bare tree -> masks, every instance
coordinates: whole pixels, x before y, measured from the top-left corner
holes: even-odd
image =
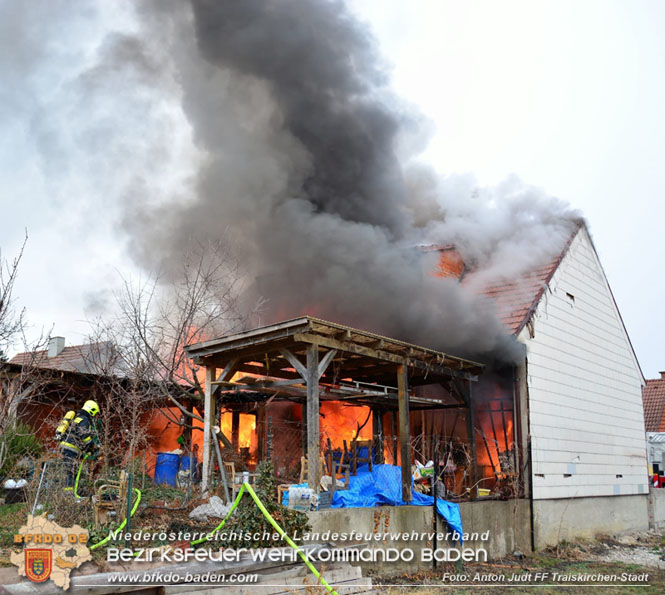
[[[87,370],[97,379],[92,390],[100,404],[103,430],[102,450],[106,464],[116,465],[148,446],[148,427],[153,416],[160,415],[182,428],[189,437],[195,427],[194,420],[204,421],[194,410],[194,405],[203,401],[204,390],[195,367],[184,352],[185,345],[214,337],[243,327],[260,306],[243,315],[238,302],[242,286],[237,266],[228,248],[221,241],[200,246],[184,255],[176,274],[167,279],[156,276],[140,282],[125,279],[117,299],[118,311],[112,319],[93,321],[85,358]]]
[[[144,375],[160,389],[164,401],[179,409],[181,415],[172,415],[166,410],[161,411],[172,422],[192,429],[192,420],[204,420],[184,403],[204,401],[204,389],[196,367],[184,352],[185,345],[202,341],[244,328],[252,317],[260,311],[262,303],[258,303],[249,311],[243,311],[239,303],[242,292],[242,281],[236,260],[227,245],[219,241],[198,246],[184,255],[176,274],[168,281],[157,277],[139,285],[126,281],[118,298],[120,313],[119,326],[123,331],[126,345],[135,365],[140,361]]]
[[[17,417],[19,405],[37,398],[48,384],[53,382],[47,373],[39,368],[39,351],[44,348],[47,340],[44,334],[30,344],[26,338],[25,308],[16,308],[13,296],[13,292],[18,275],[20,263],[22,259],[28,238],[26,234],[18,254],[14,259],[9,260],[0,255],[0,469],[6,467],[5,463],[10,459],[19,457],[21,453],[10,452],[10,447],[16,448],[16,444],[28,444],[28,433],[22,430]],[[8,364],[6,355],[9,347],[21,343],[28,355],[19,366]],[[39,426],[46,423],[45,418],[39,418]]]
[[[27,232],[18,254],[13,260],[9,261],[4,259],[0,250],[0,353],[4,353],[8,347],[24,329],[25,317],[25,309],[15,309],[14,301],[12,294],[17,277],[20,264],[28,238],[27,237]]]

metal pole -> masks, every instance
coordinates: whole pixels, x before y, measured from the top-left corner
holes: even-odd
[[[502,420],[505,445],[505,450],[507,454],[509,450],[509,449],[507,433],[506,428],[506,424],[504,407],[503,402],[504,401],[500,400],[500,405]]]
[[[215,431],[213,437],[213,441],[217,457],[220,470],[225,497],[227,503],[231,502],[225,470],[217,437],[217,431],[219,427],[215,426]]]
[[[492,467],[495,477],[499,478],[498,477],[497,471],[492,458],[490,450],[488,446],[488,445],[485,434],[481,429],[478,429],[481,435],[488,455],[490,463]]]
[[[192,445],[190,439],[189,458],[189,475],[190,473],[189,479],[186,500],[188,502],[190,498],[193,487],[194,476],[193,457],[193,452],[191,447]]]
[[[125,530],[128,537],[125,542],[125,547],[129,550],[131,543],[130,535],[131,531],[131,519],[132,499],[133,491],[132,487],[133,479],[133,472],[131,469],[131,461],[130,464],[130,469],[128,481],[127,498],[127,504],[126,519],[127,521]],[[130,461],[134,460],[130,458]]]
[[[499,451],[499,445],[494,423],[492,405],[491,407],[491,402],[488,402],[487,407],[489,415],[494,438],[494,442],[496,446],[497,452]],[[505,430],[504,428],[504,432],[505,434]]]
[[[433,540],[433,550],[436,552],[438,540],[437,539],[437,486],[439,474],[438,447],[437,436],[433,435],[433,445],[434,455],[433,460],[434,464],[432,480],[433,504],[433,531],[434,535]],[[433,558],[433,568],[436,569],[437,565],[436,554]]]
[[[32,508],[31,515],[34,516],[35,511],[38,500],[42,486],[45,473],[48,466],[48,460],[45,460],[44,463],[41,475],[39,484],[34,503]]]
[[[473,484],[475,491],[475,497],[473,493],[470,494],[472,498],[477,497],[478,491],[478,480],[477,457],[477,448],[475,432],[475,419],[473,403],[472,386],[471,381],[467,381],[468,391],[469,417],[468,419],[467,428],[468,434],[470,438],[470,445],[472,453],[472,472]]]

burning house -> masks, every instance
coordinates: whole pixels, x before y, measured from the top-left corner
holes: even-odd
[[[509,515],[507,509],[487,508],[485,498],[516,498],[521,504],[518,526],[527,528],[529,544],[539,546],[570,537],[646,526],[647,478],[641,392],[643,377],[586,226],[566,204],[513,179],[495,188],[480,188],[471,176],[441,174],[420,158],[431,131],[423,115],[393,94],[388,69],[369,30],[342,1],[226,2],[202,0],[187,2],[142,2],[136,34],[110,37],[94,69],[115,83],[106,89],[136,87],[154,102],[160,123],[165,99],[187,124],[185,135],[194,148],[172,192],[133,178],[122,203],[123,223],[135,262],[177,282],[177,258],[193,244],[224,239],[232,244],[243,292],[238,298],[247,320],[257,313],[259,328],[191,345],[188,353],[206,369],[204,464],[208,478],[216,428],[248,468],[270,453],[281,481],[294,481],[306,456],[311,485],[318,486],[319,457],[371,439],[370,458],[402,466],[402,490],[408,496],[411,461],[442,463],[446,496],[466,501],[461,515],[485,513],[488,523]],[[507,535],[503,551],[512,551],[516,531],[495,527]],[[171,146],[160,137],[154,156]]]
[[[525,348],[524,356],[514,365],[516,402],[516,442],[522,453],[525,495],[531,499],[533,543],[537,547],[567,539],[648,527],[647,497],[648,485],[641,392],[644,378],[586,225],[580,224],[571,234],[560,253],[534,271],[499,283],[479,283],[473,271],[459,277],[461,283],[481,292],[493,301],[505,326]]]
[[[308,485],[317,491],[330,455],[368,437],[374,463],[388,462],[402,467],[402,495],[407,504],[411,499],[413,461],[435,459],[441,470],[442,493],[471,507],[483,501],[513,498],[529,503],[529,512],[520,522],[530,525],[532,545],[538,547],[574,537],[648,527],[648,486],[641,393],[642,374],[587,229],[582,223],[572,233],[561,252],[544,267],[503,283],[485,283],[452,246],[430,246],[424,251],[438,255],[436,275],[454,279],[470,292],[485,294],[522,351],[518,362],[500,364],[498,359],[485,365],[379,335],[306,316],[187,347],[188,354],[206,369],[206,420],[204,443],[204,469],[211,469],[209,438],[222,410],[234,420],[226,429],[232,432],[234,445],[246,429],[239,416],[254,416],[246,443],[258,457],[271,456],[288,482],[288,467],[299,466],[300,454],[308,460]]]

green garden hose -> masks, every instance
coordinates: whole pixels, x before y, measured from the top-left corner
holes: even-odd
[[[140,490],[134,487],[134,491],[136,495],[136,500],[131,510],[130,517],[132,517],[136,511],[141,500],[142,495]],[[97,543],[89,547],[90,550],[93,550],[104,545],[110,540],[111,536],[111,532],[104,539]],[[121,524],[116,531],[117,532],[122,530],[125,526],[127,522],[127,517],[125,517]]]
[[[90,457],[89,453],[87,453],[82,460],[80,464],[76,475],[74,487],[74,496],[78,499],[82,497],[78,495],[78,491],[77,493],[81,473],[83,466],[84,462]]]
[[[216,533],[222,529],[226,522],[231,516],[237,507],[246,491],[248,492],[264,516],[273,527],[287,543],[290,547],[294,549],[309,569],[317,578],[322,586],[326,588],[331,595],[338,595],[336,591],[328,584],[297,544],[292,540],[270,514],[250,484],[246,482],[243,483],[239,492],[229,511],[226,516],[216,528],[203,538],[190,542],[191,547],[197,545],[212,539]],[[141,500],[141,490],[134,488],[136,495],[136,500],[131,510],[130,517],[132,517],[136,511]],[[89,546],[89,550],[94,550],[106,544],[111,538],[111,532],[104,539],[97,543]],[[126,525],[128,517],[126,517],[114,533],[121,531]]]
[[[336,591],[329,585],[314,566],[308,559],[305,553],[291,539],[281,527],[273,518],[265,507],[252,487],[249,483],[244,482],[228,514],[216,528],[204,538],[191,542],[192,546],[199,544],[212,538],[221,529],[237,507],[246,489],[247,490],[259,509],[267,520],[286,542],[291,547],[295,550],[303,561],[324,587],[333,595],[338,595]]]

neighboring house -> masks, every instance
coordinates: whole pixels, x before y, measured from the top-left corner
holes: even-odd
[[[64,337],[50,337],[47,349],[38,351],[18,353],[1,370],[8,380],[33,388],[25,391],[26,398],[17,399],[12,408],[17,417],[28,424],[48,443],[52,438],[54,429],[67,410],[80,408],[87,399],[93,399],[99,402],[103,415],[106,401],[105,396],[109,389],[106,381],[123,382],[126,378],[121,360],[112,342],[103,342],[66,346]],[[170,451],[179,448],[177,440],[183,429],[171,420],[178,420],[181,414],[177,408],[167,406],[167,401],[161,401],[162,407],[154,409],[145,416],[150,446],[144,454],[148,472],[152,475],[157,453]],[[200,442],[199,432],[192,437],[193,442]],[[0,397],[4,387],[0,386]]]
[[[661,471],[665,470],[665,416],[663,415],[665,407],[665,371],[661,371],[659,379],[648,379],[642,393],[645,418],[645,425],[650,473],[654,473],[653,465],[656,463]]]
[[[65,337],[50,337],[47,349],[38,351],[18,353],[8,363],[22,366],[27,365],[42,369],[58,370],[83,374],[110,375],[120,377],[124,376],[116,351],[111,342],[100,342],[69,346],[65,346]]]
[[[449,246],[438,248],[441,254],[440,275],[447,277],[457,277],[463,285],[492,299],[504,324],[525,348],[525,359],[516,368],[516,389],[519,395],[521,460],[531,463],[529,482],[533,509],[534,546],[539,547],[575,537],[648,528],[647,496],[648,485],[642,390],[644,378],[593,243],[585,225],[580,223],[561,253],[548,264],[527,275],[501,283],[483,284],[473,271],[467,271],[454,249]]]

